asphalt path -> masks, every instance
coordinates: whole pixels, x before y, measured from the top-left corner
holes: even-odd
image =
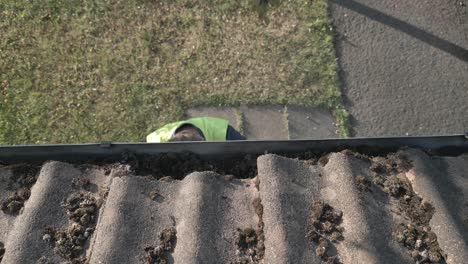
[[[340,68],[340,77],[344,103],[350,114],[350,123],[353,136],[391,136],[414,135],[457,134],[468,131],[468,0],[330,0],[330,10],[336,34],[336,47]]]

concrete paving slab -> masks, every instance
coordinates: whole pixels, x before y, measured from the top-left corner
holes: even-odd
[[[338,136],[336,132],[338,130],[334,124],[335,120],[331,113],[322,109],[307,107],[289,106],[287,107],[288,113],[289,133],[290,139],[314,139],[333,138],[337,138]]]
[[[194,107],[196,108],[191,108],[186,111],[186,114],[187,118],[200,117],[213,117],[222,118],[229,121],[229,124],[233,127],[237,129],[239,128],[238,119],[236,115],[236,108],[232,107]]]
[[[342,89],[345,100],[345,106],[351,114],[352,135],[357,136],[390,136],[413,135],[456,134],[463,133],[466,128],[468,117],[468,0],[431,1],[427,0],[418,1],[404,0],[330,0],[330,9],[336,31],[337,49],[341,71]]]
[[[272,106],[241,106],[240,109],[243,115],[244,125],[244,134],[248,139],[253,140],[284,139],[289,139],[286,116],[285,117],[284,106],[274,105]]]

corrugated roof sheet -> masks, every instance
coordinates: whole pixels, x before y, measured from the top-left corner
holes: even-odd
[[[468,258],[468,155],[455,157],[431,156],[419,150],[408,149],[382,157],[371,158],[348,151],[331,153],[317,160],[298,160],[270,154],[260,156],[257,161],[258,175],[255,179],[239,179],[210,172],[194,172],[177,181],[167,177],[158,180],[146,175],[135,176],[128,165],[76,165],[52,161],[43,165],[35,183],[35,166],[4,166],[0,168],[0,197],[3,201],[0,216],[0,240],[4,246],[3,263],[165,263],[266,263],[466,263]]]

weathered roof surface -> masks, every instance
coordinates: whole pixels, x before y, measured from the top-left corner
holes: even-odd
[[[347,151],[328,154],[317,161],[292,159],[270,154],[260,156],[257,161],[258,175],[255,179],[239,179],[210,172],[193,172],[181,180],[161,179],[157,180],[150,176],[136,176],[128,165],[102,166],[93,165],[85,166],[52,161],[44,164],[35,183],[19,174],[31,175],[32,171],[10,166],[0,167],[0,197],[3,201],[0,216],[0,240],[6,249],[1,263],[57,263],[86,258],[89,263],[157,263],[163,258],[169,263],[322,263],[334,261],[344,263],[412,263],[428,261],[444,263],[466,263],[468,258],[468,155],[453,157],[430,156],[422,151],[409,149],[383,157],[370,158]]]

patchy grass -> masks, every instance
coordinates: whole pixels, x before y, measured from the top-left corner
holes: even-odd
[[[341,137],[346,138],[350,137],[349,126],[350,128],[349,119],[349,114],[346,110],[342,105],[336,105],[334,109],[332,109],[332,112],[336,119],[336,123],[338,128],[338,133]]]
[[[199,105],[285,104],[325,107],[332,110],[339,109],[339,116],[343,116],[336,74],[337,66],[332,43],[332,34],[325,0],[303,1],[270,1],[268,6],[255,4],[250,0],[179,0],[175,1],[121,0],[60,0],[32,1],[0,0],[0,144],[97,142],[101,140],[124,141],[144,141],[146,134],[167,122],[183,118],[184,109]]]

